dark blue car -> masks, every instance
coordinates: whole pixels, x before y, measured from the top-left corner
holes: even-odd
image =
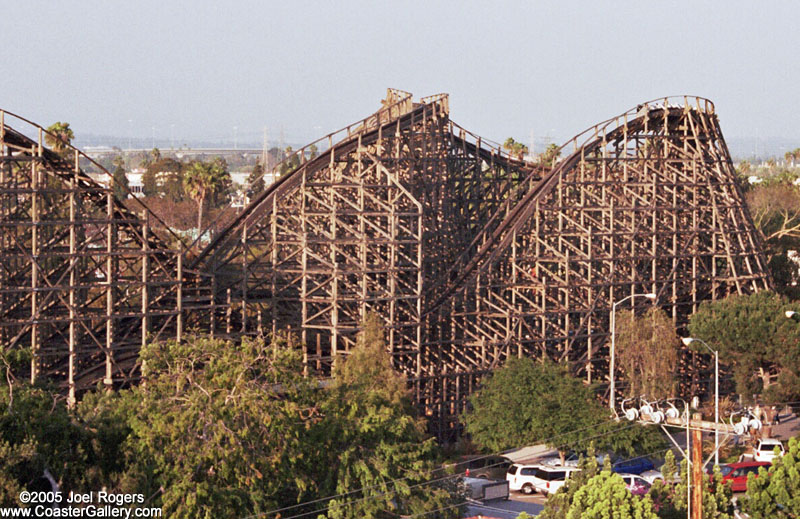
[[[654,470],[655,468],[654,464],[646,457],[636,457],[636,458],[621,460],[612,464],[612,470],[617,473],[640,474],[649,470]]]

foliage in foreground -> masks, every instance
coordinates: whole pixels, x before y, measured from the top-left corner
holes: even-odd
[[[682,519],[686,517],[687,509],[688,465],[685,460],[680,463],[679,477],[676,483],[668,483],[674,480],[678,470],[672,451],[668,451],[665,457],[665,462],[661,469],[665,480],[657,480],[653,485],[648,495],[654,503],[654,507],[660,519]],[[703,479],[703,517],[710,519],[733,519],[733,512],[731,500],[732,494],[729,484],[723,484],[721,474],[717,467],[711,476],[704,474]]]
[[[571,519],[575,517],[613,517],[617,518],[638,517],[635,513],[648,514],[653,511],[658,519],[682,519],[686,517],[687,480],[686,463],[681,464],[680,477],[676,483],[664,483],[673,481],[678,470],[672,451],[667,451],[662,469],[664,480],[657,480],[644,498],[631,497],[630,502],[619,490],[618,486],[611,481],[607,475],[602,490],[595,489],[583,490],[597,476],[601,474],[594,456],[594,451],[590,450],[586,457],[582,458],[579,463],[582,471],[575,473],[557,493],[549,498],[539,517],[543,519]],[[731,519],[732,513],[730,486],[722,484],[721,475],[717,471],[711,480],[708,476],[704,476],[704,486],[706,490],[703,497],[704,517],[714,519]],[[637,499],[649,502],[640,508],[636,505]],[[610,498],[599,498],[595,504],[594,497],[606,495],[605,491]],[[591,506],[587,506],[587,495],[591,497]],[[580,515],[584,513],[599,513],[600,515]],[[610,466],[606,465],[603,472],[609,472]]]
[[[593,477],[584,485],[576,491],[566,517],[570,519],[659,519],[653,508],[653,504],[649,497],[640,497],[632,495],[619,475],[611,471],[607,466],[603,471]]]
[[[386,352],[382,328],[378,316],[369,313],[357,345],[346,358],[337,359],[333,387],[324,405],[325,429],[331,441],[326,450],[332,454],[327,465],[333,478],[330,494],[348,494],[330,502],[327,516],[333,519],[355,518],[414,515],[455,505],[460,497],[440,484],[426,484],[435,468],[437,445],[424,431],[424,424],[414,416],[411,400],[403,377],[392,368],[390,357]],[[440,513],[437,517],[457,517],[461,508],[455,507]]]
[[[616,347],[620,369],[628,382],[627,397],[643,395],[652,400],[674,397],[677,384],[675,373],[678,365],[678,347],[680,343],[671,320],[662,309],[653,306],[644,315],[637,317],[630,311],[619,311],[616,316]]]
[[[775,458],[769,470],[760,469],[758,478],[748,477],[747,494],[743,504],[743,509],[753,519],[781,519],[795,518],[800,516],[800,440],[796,437],[789,440],[786,454]]]
[[[631,455],[637,452],[654,452],[664,445],[663,440],[654,429],[614,421],[610,419],[607,409],[600,405],[591,386],[570,375],[565,367],[548,361],[540,363],[528,358],[510,358],[504,366],[493,373],[470,399],[473,408],[464,416],[467,431],[475,442],[488,451],[497,452],[521,445],[544,443],[564,454],[571,450],[585,452],[593,441],[599,450]]]
[[[800,397],[800,357],[797,346],[800,342],[800,324],[785,317],[785,311],[795,309],[786,299],[772,292],[765,291],[750,295],[733,295],[718,301],[702,303],[698,311],[690,317],[689,330],[693,337],[701,338],[720,354],[720,360],[732,366],[736,383],[736,391],[746,399],[760,392],[767,403],[794,401]]]
[[[148,505],[163,507],[164,516],[182,518],[247,516],[292,506],[285,515],[312,514],[319,508],[330,518],[385,517],[448,508],[440,517],[457,517],[460,495],[444,485],[426,484],[436,466],[438,447],[423,432],[422,424],[414,417],[403,380],[392,371],[378,322],[372,317],[363,336],[348,358],[338,359],[333,386],[321,389],[316,380],[303,378],[300,352],[279,341],[271,343],[247,339],[238,344],[200,337],[183,343],[151,344],[142,351],[143,383],[129,390],[112,393],[101,390],[84,396],[76,410],[68,410],[56,391],[16,381],[0,390],[0,404],[9,409],[0,419],[0,497],[3,505],[14,506],[19,490],[28,488],[48,470],[63,491],[89,492],[104,487],[111,491],[143,494]],[[341,493],[337,500],[305,505],[299,503]]]

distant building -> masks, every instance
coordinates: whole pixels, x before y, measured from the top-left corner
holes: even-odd
[[[250,172],[236,171],[238,172],[230,172],[231,180],[235,191],[232,195],[232,207],[240,208],[248,205],[251,201],[247,195],[248,181]],[[277,172],[273,171],[264,174],[263,177],[265,184],[265,186],[269,186],[277,180],[279,176]]]
[[[126,173],[130,191],[133,196],[139,197],[143,196],[143,185],[142,178],[145,171],[143,168],[136,168]]]

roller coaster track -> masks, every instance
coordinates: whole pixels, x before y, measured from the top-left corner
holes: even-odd
[[[44,147],[45,128],[9,112],[0,110],[0,216],[0,255],[3,259],[0,269],[0,341],[7,348],[28,347],[33,351],[33,360],[27,375],[33,380],[43,375],[60,383],[72,402],[79,391],[95,386],[100,380],[110,387],[131,383],[140,345],[148,338],[158,338],[164,330],[164,321],[176,321],[177,257],[170,242],[177,242],[177,237],[135,198],[130,205],[142,210],[142,217],[114,199],[112,191],[99,185],[80,168],[88,163],[102,171],[101,167],[74,147],[64,144],[61,154]],[[163,238],[149,231],[150,219],[165,229]]]
[[[31,347],[37,352],[32,372],[60,378],[73,394],[101,379],[111,386],[135,381],[136,354],[143,341],[181,338],[186,329],[226,338],[288,333],[299,341],[307,375],[329,377],[334,359],[352,349],[366,311],[382,317],[396,368],[407,376],[420,410],[440,439],[453,434],[467,398],[484,375],[512,356],[547,357],[566,363],[592,383],[605,379],[610,305],[628,295],[652,292],[679,329],[700,302],[771,287],[759,237],[748,215],[711,101],[687,96],[650,101],[578,134],[559,149],[561,158],[552,165],[522,160],[452,122],[446,94],[413,101],[410,93],[390,89],[380,110],[296,151],[277,167],[287,173],[261,193],[229,223],[213,222],[190,247],[179,251],[172,235],[159,239],[149,232],[147,211],[141,218],[113,200],[111,192],[94,184],[78,167],[86,158],[76,150],[68,160],[43,148],[41,127],[36,140],[2,124],[3,161],[0,171],[0,249],[14,258],[0,266],[0,342]],[[696,391],[704,360],[688,352],[681,360],[687,391]],[[631,309],[642,310],[648,301],[633,297]],[[58,182],[47,186],[40,181],[41,171]],[[76,210],[87,207],[92,216],[76,217]],[[41,211],[44,198],[52,199],[51,209]]]

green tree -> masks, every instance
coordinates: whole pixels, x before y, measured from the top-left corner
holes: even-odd
[[[202,231],[202,224],[203,212],[208,199],[212,197],[218,192],[224,190],[226,186],[230,183],[230,175],[222,162],[216,160],[211,162],[193,162],[188,168],[184,175],[184,186],[189,195],[197,203],[198,211],[197,226],[198,230]]]
[[[124,167],[125,163],[123,158],[121,155],[117,155],[114,159],[113,164],[115,168],[112,175],[113,181],[113,190],[115,198],[120,201],[127,199],[129,190],[129,184],[126,172]]]
[[[299,352],[282,344],[245,340],[238,344],[197,337],[184,343],[151,344],[142,350],[143,383],[125,394],[129,408],[128,468],[120,491],[141,493],[163,508],[165,516],[179,518],[232,517],[263,513],[310,496],[315,483],[307,476],[310,464],[317,462],[305,437],[315,423],[314,380],[302,377],[302,358]]]
[[[0,406],[4,411],[0,416],[0,506],[18,506],[18,492],[24,488],[31,490],[40,485],[47,472],[63,492],[78,491],[90,486],[89,482],[100,483],[92,477],[93,456],[90,430],[73,420],[66,406],[66,401],[55,388],[35,386],[23,381],[18,381],[12,378],[0,387]]]
[[[280,164],[278,169],[280,178],[286,174],[298,168],[300,164],[300,159],[298,155],[294,152],[291,146],[288,146],[285,150],[284,154],[285,158],[283,160]]]
[[[548,168],[552,168],[560,155],[561,151],[558,145],[552,143],[546,148],[545,152],[540,155],[539,160],[540,165]]]
[[[508,358],[505,365],[493,373],[470,399],[472,409],[464,415],[466,430],[478,445],[493,452],[501,451],[520,445],[529,445],[543,442],[552,448],[558,449],[561,456],[570,450],[585,451],[595,436],[597,448],[632,454],[639,449],[655,450],[664,443],[656,432],[640,426],[631,427],[611,420],[606,409],[600,405],[592,387],[585,385],[581,379],[571,376],[565,367],[548,361],[540,363],[528,358]]]
[[[437,449],[434,439],[425,435],[423,423],[415,417],[404,378],[393,369],[379,318],[374,314],[367,314],[356,345],[348,356],[336,360],[333,384],[325,400],[323,412],[326,417],[324,425],[329,442],[324,449],[330,454],[324,467],[332,493],[348,493],[329,502],[327,516],[332,519],[392,517],[417,514],[454,505],[463,500],[442,485],[425,484],[436,467]],[[457,506],[440,513],[439,518],[458,517],[461,508]]]
[[[246,195],[249,201],[253,201],[257,195],[263,191],[266,187],[264,179],[264,170],[262,164],[258,162],[253,169],[247,180],[247,188]]]
[[[509,153],[510,155],[515,156],[520,160],[523,160],[524,155],[528,153],[528,147],[521,143],[516,141],[511,137],[509,137],[504,141],[503,146]]]
[[[60,121],[53,124],[47,128],[47,133],[45,136],[45,142],[47,146],[60,155],[65,156],[68,152],[71,142],[74,138],[74,131],[69,127],[69,123]]]
[[[789,251],[800,249],[800,186],[795,185],[797,174],[787,171],[773,179],[751,186],[747,193],[747,206],[756,227],[764,238],[765,250],[768,260],[768,267],[773,276],[776,290],[782,294],[794,298],[800,297],[800,288],[795,284],[798,280],[798,266],[789,257]]]
[[[800,440],[796,437],[789,440],[787,452],[784,456],[776,456],[769,470],[760,469],[758,478],[748,477],[746,497],[743,504],[743,510],[753,519],[768,519],[795,518],[800,517]]]
[[[797,323],[785,318],[785,311],[793,309],[792,305],[779,295],[767,290],[751,295],[733,295],[718,301],[702,303],[697,312],[691,316],[689,326],[690,335],[705,340],[712,348],[719,351],[721,361],[728,363],[733,368],[737,392],[745,398],[762,392],[767,401],[775,402],[791,401],[800,396],[800,357],[797,353],[797,346],[800,342],[800,327]]]
[[[672,322],[666,314],[657,307],[651,307],[644,316],[637,317],[630,311],[618,312],[616,318],[616,350],[620,368],[629,384],[627,393],[629,397],[644,395],[651,399],[661,399],[675,396],[676,382],[675,374],[679,360],[678,349],[680,342]]]
[[[157,148],[155,148],[152,153],[154,160],[150,161],[146,167],[145,174],[152,184],[151,188],[154,192],[147,196],[152,196],[156,194],[161,196],[165,196],[173,202],[178,202],[184,200],[185,194],[183,183],[183,163],[172,158],[162,158]]]
[[[556,494],[549,496],[544,508],[538,517],[540,519],[566,519],[576,493],[580,489],[590,480],[600,472],[595,453],[594,446],[591,445],[586,454],[580,458],[578,466],[581,470],[572,474],[561,489]]]
[[[149,162],[142,175],[141,180],[143,187],[142,189],[144,196],[156,196],[160,194],[159,186],[158,185],[157,172],[151,167]]]
[[[599,474],[593,477],[584,485],[576,491],[567,515],[567,519],[659,519],[653,508],[653,502],[646,496],[642,498],[632,495],[619,475],[612,472],[608,466]]]

